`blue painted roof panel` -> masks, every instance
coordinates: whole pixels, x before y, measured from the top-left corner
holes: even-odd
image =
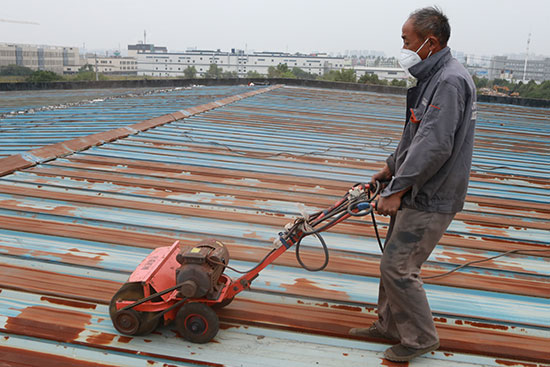
[[[195,243],[206,237],[217,237],[227,244],[232,256],[230,264],[239,269],[249,269],[266,254],[279,230],[302,211],[311,212],[328,207],[354,183],[368,180],[395,146],[401,135],[404,97],[362,92],[282,87],[122,139],[0,177],[0,274],[0,330],[6,337],[0,346],[13,354],[37,351],[53,356],[120,365],[144,364],[277,366],[282,365],[386,365],[380,352],[387,346],[348,338],[347,329],[374,320],[380,255],[371,225],[364,219],[348,220],[324,235],[332,254],[327,270],[314,274],[301,269],[290,252],[262,272],[249,293],[245,292],[219,314],[224,326],[213,343],[197,347],[175,336],[172,326],[164,327],[149,336],[128,338],[117,334],[110,322],[105,303],[150,250],[178,239],[184,243]],[[549,205],[550,126],[548,110],[485,104],[481,104],[471,180],[465,211],[459,213],[424,267],[423,274],[434,275],[467,262],[491,257],[512,249],[542,250],[550,248]],[[422,366],[465,366],[514,364],[513,360],[550,363],[547,347],[550,337],[550,253],[535,252],[507,256],[466,267],[444,278],[425,282],[444,350],[417,360]],[[16,151],[33,145],[29,139],[54,139],[57,131],[92,133],[90,129],[119,126],[186,107],[185,101],[209,102],[212,95],[228,96],[242,93],[244,87],[205,88],[152,94],[150,100],[135,111],[118,99],[95,107],[92,116],[84,105],[71,107],[80,118],[77,123],[45,127],[32,136],[24,130],[11,132]],[[74,331],[71,338],[61,340],[48,332],[21,331],[22,319]],[[302,244],[306,262],[321,262],[318,244],[308,239]],[[14,126],[28,123],[26,114],[5,118]],[[379,227],[384,235],[388,219],[379,216]],[[23,347],[22,340],[30,340],[29,347]],[[159,101],[171,101],[160,109]]]

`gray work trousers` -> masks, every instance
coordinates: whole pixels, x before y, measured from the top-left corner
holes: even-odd
[[[419,273],[422,265],[428,258],[456,214],[447,214],[421,211],[405,208],[398,211],[395,217],[391,218],[380,266],[381,275],[380,280],[378,304],[378,319],[375,324],[376,328],[385,335],[399,339],[404,346],[415,348],[424,348],[434,344],[439,341],[428,302]]]

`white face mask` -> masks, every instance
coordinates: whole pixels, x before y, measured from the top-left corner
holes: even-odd
[[[422,61],[418,53],[423,47],[429,39],[428,37],[424,42],[416,51],[417,52],[407,49],[402,48],[398,61],[401,67],[407,72],[409,68],[417,64]],[[428,56],[428,58],[431,54],[431,50]]]

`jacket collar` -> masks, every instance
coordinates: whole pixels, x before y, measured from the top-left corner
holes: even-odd
[[[452,58],[449,47],[446,47],[438,52],[423,60],[419,63],[413,66],[409,70],[410,74],[416,78],[420,81],[428,78],[439,70],[448,60]]]

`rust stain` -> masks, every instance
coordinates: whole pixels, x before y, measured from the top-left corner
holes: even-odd
[[[112,367],[115,365],[109,365],[96,362],[91,362],[79,359],[60,356],[55,354],[50,354],[32,351],[25,349],[21,349],[3,346],[0,346],[0,354],[2,358],[0,365],[5,366],[30,366],[53,367],[70,367],[74,366],[91,367]]]
[[[458,325],[470,325],[474,327],[485,329],[501,330],[505,330],[504,331],[509,329],[509,326],[502,325],[477,322],[465,320],[455,320],[455,324]]]
[[[243,233],[243,237],[245,238],[254,239],[261,239],[263,238],[256,233],[258,232],[250,232],[248,233]]]
[[[304,295],[313,296],[319,298],[325,298],[339,300],[349,300],[350,298],[346,292],[329,289],[325,289],[320,287],[314,282],[308,279],[304,278],[299,278],[295,280],[294,284],[281,284],[281,287],[285,288],[287,292],[298,295]]]
[[[80,302],[79,301],[63,299],[44,296],[42,296],[41,299],[42,301],[46,301],[53,304],[64,305],[77,308],[90,309],[96,309],[96,304]]]
[[[30,269],[4,264],[1,265],[3,270],[0,274],[0,284],[8,288],[13,288],[30,292],[37,292],[43,294],[52,295],[58,297],[65,297],[105,304],[109,302],[112,296],[120,287],[120,283],[112,281],[73,276],[34,269]]]
[[[87,342],[94,345],[109,345],[114,339],[116,335],[115,334],[105,333],[101,333],[103,332],[90,336],[86,339],[86,343]]]
[[[10,255],[19,256],[25,255],[31,252],[32,251],[24,248],[16,247],[0,246],[0,250],[1,249],[6,252]]]
[[[73,252],[85,253],[88,254],[100,256],[109,256],[109,254],[105,252],[97,252],[82,251],[77,248],[70,248],[72,249],[68,249],[68,251]]]
[[[488,329],[501,330],[508,330],[509,328],[508,326],[495,324],[491,324],[479,322],[468,321],[464,321],[464,323],[475,327]]]
[[[78,338],[79,334],[90,324],[91,315],[79,312],[64,310],[42,306],[33,306],[23,309],[18,316],[8,318],[5,326],[6,330],[20,335],[24,335],[64,342],[70,342]]]
[[[339,305],[332,305],[329,307],[336,309],[340,309],[349,311],[354,312],[361,312],[363,308],[355,306]]]
[[[133,341],[133,337],[123,336],[124,335],[119,335],[118,338],[118,342],[122,343],[126,343],[126,344],[130,342],[132,339]]]
[[[31,253],[37,257],[48,257],[53,256],[58,258],[64,263],[81,265],[94,266],[98,265],[103,260],[101,256],[90,257],[84,256],[76,255],[70,252],[66,253],[53,253],[44,251],[40,251],[35,251]]]

